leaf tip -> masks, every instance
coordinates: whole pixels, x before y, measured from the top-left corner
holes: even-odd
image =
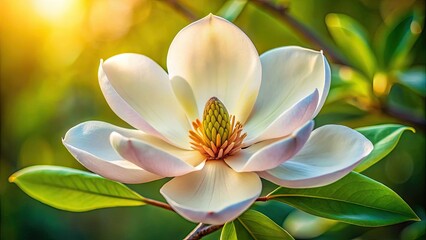
[[[8,179],[8,180],[10,183],[14,183],[16,179],[16,178],[15,174],[12,174]]]
[[[415,128],[411,127],[407,127],[406,130],[412,131],[413,133],[417,133],[416,132]]]
[[[333,13],[329,13],[328,15],[327,13],[325,20],[326,20],[326,24],[330,26],[335,26],[339,24],[339,19],[337,14]]]
[[[419,217],[418,216],[415,212],[414,215],[414,217],[410,220],[418,222],[423,220]]]

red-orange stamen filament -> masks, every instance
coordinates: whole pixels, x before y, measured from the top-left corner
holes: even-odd
[[[194,130],[189,130],[189,136],[191,140],[191,145],[194,150],[197,150],[204,155],[209,159],[222,159],[227,156],[232,155],[236,153],[241,150],[244,138],[248,135],[246,133],[242,134],[243,126],[240,122],[235,122],[235,116],[230,115],[230,131],[229,135],[226,140],[221,138],[223,137],[220,133],[216,133],[216,136],[210,136],[214,141],[210,140],[206,135],[204,131],[204,127],[201,121],[197,119],[192,123]]]

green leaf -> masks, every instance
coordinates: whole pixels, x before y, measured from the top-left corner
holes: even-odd
[[[411,220],[420,220],[410,207],[394,192],[389,188],[380,183],[358,173],[352,172],[340,180],[332,184],[322,187],[306,189],[292,189],[280,187],[268,195],[271,199],[283,202],[308,213],[321,217],[332,219],[356,225],[373,227],[389,225]]]
[[[331,35],[341,51],[355,68],[359,69],[371,79],[376,69],[376,59],[370,46],[368,38],[365,30],[357,21],[346,15],[342,14],[328,14],[326,17],[326,24]]]
[[[232,222],[227,222],[223,227],[221,233],[220,240],[238,240],[237,234],[233,220]]]
[[[294,238],[282,228],[266,216],[261,213],[254,210],[248,210],[235,220],[231,222],[225,224],[222,230],[220,240],[247,240],[251,239],[256,240],[293,240]]]
[[[218,12],[217,15],[218,15],[226,19],[231,22],[235,21],[241,13],[247,4],[248,1],[246,0],[228,0],[230,1],[226,1]]]
[[[15,183],[26,193],[30,196],[39,201],[56,208],[69,211],[78,212],[87,211],[101,208],[123,206],[135,206],[144,205],[144,198],[124,185],[114,181],[103,178],[95,174],[65,167],[41,165],[39,166],[34,166],[23,169],[13,174],[8,181]]]
[[[416,14],[412,12],[394,20],[389,26],[384,25],[384,30],[380,31],[383,33],[378,35],[379,42],[378,45],[379,52],[384,64],[387,69],[393,69],[402,67],[407,65],[407,56],[416,41],[420,35],[422,30],[420,17]]]
[[[318,217],[304,212],[296,209],[288,215],[283,224],[283,227],[293,236],[299,239],[311,239],[319,236],[328,231],[340,222],[334,220]]]
[[[382,125],[372,126],[355,129],[362,134],[367,138],[373,143],[374,147],[373,151],[356,167],[354,171],[358,172],[362,172],[382,159],[392,151],[396,146],[401,136],[404,131],[409,130],[415,132],[413,128],[401,125],[395,124],[386,124]]]
[[[397,73],[398,84],[399,83],[407,87],[418,94],[424,97],[426,96],[426,72],[424,68],[422,67],[418,67],[420,68],[414,68],[401,72]]]

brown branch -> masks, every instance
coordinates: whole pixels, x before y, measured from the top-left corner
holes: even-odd
[[[207,226],[208,225],[202,224],[204,223],[200,223],[183,239],[186,240],[192,239],[190,238],[203,228]]]
[[[270,200],[269,196],[261,196],[263,197],[259,197],[255,200],[258,201],[265,202],[269,200]]]
[[[174,9],[179,13],[186,17],[188,20],[193,21],[197,20],[198,19],[196,15],[190,10],[185,6],[181,4],[178,0],[167,0],[164,2],[170,6],[170,7]]]
[[[174,211],[171,207],[171,206],[165,203],[155,200],[147,198],[144,198],[143,202],[144,202],[151,205],[165,209],[169,210],[174,212]]]
[[[184,240],[198,240],[205,236],[214,232],[222,228],[223,227],[223,223],[222,225],[206,225],[202,223],[201,223],[189,234],[188,235]]]
[[[278,19],[279,19],[301,37],[309,42],[314,45],[314,47],[324,50],[325,54],[328,55],[331,60],[335,63],[346,65],[349,65],[344,58],[324,41],[314,32],[305,25],[297,20],[297,19],[288,14],[288,8],[281,6],[275,5],[267,0],[250,0],[255,4],[265,10],[272,15]]]

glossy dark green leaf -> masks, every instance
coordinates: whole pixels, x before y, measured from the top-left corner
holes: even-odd
[[[244,0],[227,0],[218,12],[217,14],[222,17],[232,22],[237,19],[247,4],[248,1]]]
[[[283,202],[308,213],[321,217],[332,219],[356,225],[373,227],[389,225],[412,220],[420,220],[409,206],[394,192],[389,188],[382,184],[358,173],[352,172],[340,180],[332,184],[322,187],[306,189],[299,189],[279,188],[268,195],[271,199]]]
[[[377,65],[375,56],[370,46],[369,40],[367,36],[366,31],[355,19],[343,14],[328,14],[326,18],[326,25],[331,35],[338,46],[340,51],[344,54],[350,63],[356,68],[360,70],[370,78],[373,76]]]
[[[373,151],[356,167],[354,171],[361,172],[365,170],[383,158],[391,152],[396,146],[400,138],[404,131],[409,130],[414,132],[415,130],[413,128],[401,125],[395,124],[384,124],[382,125],[372,126],[355,129],[362,134],[367,138],[373,143],[374,147]]]
[[[282,228],[266,216],[261,213],[254,210],[248,210],[235,220],[231,222],[225,224],[222,230],[220,239],[223,240],[285,240],[293,240],[293,237],[289,234]]]
[[[13,174],[8,181],[15,183],[26,193],[35,199],[46,204],[59,209],[70,211],[79,212],[108,207],[127,206],[135,206],[144,205],[144,198],[124,185],[114,181],[103,178],[95,174],[70,168],[54,166],[34,166],[23,169]]]
[[[419,18],[415,13],[412,12],[408,14],[396,19],[388,26],[384,25],[385,30],[381,31],[381,34],[379,34],[378,44],[378,48],[384,64],[387,69],[393,69],[401,67],[405,65],[407,61],[407,56],[422,31],[421,22]]]

